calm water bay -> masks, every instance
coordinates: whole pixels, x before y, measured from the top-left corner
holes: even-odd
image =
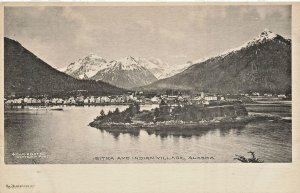
[[[250,114],[263,114],[283,117],[284,121],[256,121],[240,127],[203,129],[191,134],[175,133],[149,133],[142,131],[136,134],[109,133],[105,131],[87,126],[95,117],[99,115],[102,108],[106,113],[110,110],[114,110],[118,107],[122,111],[128,106],[64,107],[64,111],[59,111],[24,109],[5,109],[5,162],[8,164],[15,164],[22,163],[26,164],[43,163],[63,164],[80,163],[137,163],[180,162],[237,162],[234,158],[236,154],[248,156],[247,151],[254,151],[258,157],[267,162],[292,162],[292,139],[291,116],[291,104],[260,104],[246,106]],[[32,153],[38,153],[42,157],[18,157],[18,155],[25,155]],[[141,109],[150,109],[156,106],[146,105]],[[173,156],[181,157],[184,159],[168,159]],[[156,155],[156,159],[147,159],[144,157],[152,157]],[[116,159],[120,157],[130,157],[130,159]],[[206,159],[202,157],[209,157],[214,159]],[[189,159],[190,155],[196,159]],[[99,159],[96,157],[109,157]]]

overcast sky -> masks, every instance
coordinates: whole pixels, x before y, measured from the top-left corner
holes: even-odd
[[[138,57],[154,57],[175,65],[213,55],[238,46],[258,35],[266,28],[276,33],[291,38],[291,6],[267,6],[159,6],[155,6],[91,7],[5,7],[5,36],[18,41],[25,47],[49,64],[60,68],[91,53],[101,56],[109,60],[122,58],[128,55]]]

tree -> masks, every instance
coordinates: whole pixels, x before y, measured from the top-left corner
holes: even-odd
[[[135,103],[135,108],[137,114],[140,110],[140,105],[137,103]]]
[[[160,106],[164,106],[168,104],[166,103],[165,100],[162,99],[159,105]]]
[[[117,115],[121,113],[120,112],[119,108],[116,108],[114,113]]]
[[[105,114],[103,108],[100,112],[100,114],[102,117],[106,115]]]
[[[130,119],[129,115],[126,115],[124,119],[124,122],[127,123],[132,123],[131,118]]]
[[[160,113],[159,108],[155,108],[154,111],[154,115],[156,118],[159,117]]]
[[[127,112],[127,110],[130,116],[134,116],[136,114],[140,111],[140,105],[137,103],[132,103],[134,104],[130,104],[129,108],[125,111]]]

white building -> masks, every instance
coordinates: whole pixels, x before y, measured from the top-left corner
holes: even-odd
[[[95,103],[99,104],[100,102],[101,104],[101,97],[97,97],[95,100]]]
[[[102,96],[101,99],[102,104],[103,103],[107,103],[110,102],[110,98],[106,96]]]
[[[218,96],[206,96],[203,98],[207,101],[211,101],[218,100],[217,97]]]
[[[153,97],[149,100],[153,103],[159,103],[160,102],[160,98],[156,96]]]
[[[51,103],[54,104],[56,104],[58,99],[57,98],[53,98],[52,100],[51,98]]]
[[[90,103],[95,103],[96,100],[93,95],[92,97],[91,95],[90,99]]]
[[[278,98],[286,98],[286,95],[284,94],[280,94],[279,93]]]
[[[88,97],[86,98],[85,98],[83,102],[85,103],[83,104],[87,104],[90,103],[90,98]]]
[[[56,104],[63,104],[64,102],[64,100],[60,98],[58,100],[57,98]]]

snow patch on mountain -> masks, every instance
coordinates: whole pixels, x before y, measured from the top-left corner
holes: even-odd
[[[157,79],[161,79],[164,78],[169,71],[173,69],[171,69],[172,67],[167,63],[165,63],[161,60],[157,58],[151,57],[149,58],[138,58],[139,64],[150,71]]]

